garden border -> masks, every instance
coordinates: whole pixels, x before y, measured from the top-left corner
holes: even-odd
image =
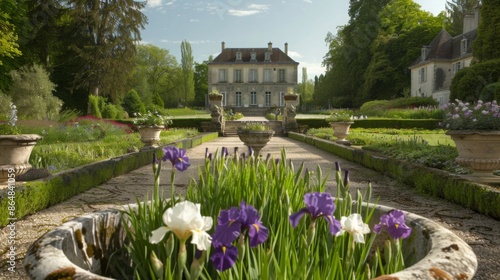
[[[372,152],[339,144],[328,140],[293,132],[289,132],[288,137],[314,146],[320,149],[375,170],[387,175],[399,181],[415,188],[417,191],[439,197],[494,218],[500,221],[500,189],[470,181],[442,170],[427,167],[423,165],[395,159]]]
[[[100,161],[54,174],[47,178],[43,179],[26,182],[22,184],[16,184],[15,189],[15,218],[20,219],[28,215],[44,209],[55,204],[68,199],[73,196],[88,190],[102,184],[112,178],[126,173],[151,163],[153,153],[161,148],[151,148]],[[205,142],[212,140],[218,137],[218,133],[204,133],[195,137],[178,140],[168,144],[176,146],[180,148],[187,149],[200,145]],[[8,219],[13,217],[9,215],[9,200],[8,189],[2,189],[0,192],[0,227],[6,226],[11,221]]]

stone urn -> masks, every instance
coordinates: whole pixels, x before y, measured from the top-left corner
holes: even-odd
[[[36,134],[23,134],[19,135],[0,135],[0,183],[7,181],[9,177],[15,176],[16,177],[25,173],[32,167],[29,163],[29,159],[34,146],[42,137]]]
[[[256,157],[260,154],[260,152],[267,144],[271,139],[274,134],[274,130],[260,130],[262,131],[254,130],[244,130],[238,129],[237,134],[240,139],[247,147],[252,148]]]
[[[493,131],[485,130],[481,131],[467,130],[450,130],[445,133],[450,136],[455,143],[458,151],[457,163],[462,166],[472,170],[473,174],[471,176],[482,182],[500,182],[500,176],[493,176],[493,170],[500,170],[500,131]]]
[[[342,121],[340,122],[330,122],[330,124],[333,129],[333,135],[337,138],[336,142],[338,143],[345,144],[350,144],[349,141],[345,140],[345,139],[349,133],[350,126],[355,122],[346,121]]]
[[[153,147],[154,148],[158,147],[158,144],[160,140],[160,135],[161,131],[166,127],[163,126],[138,126],[137,128],[140,134],[141,138],[141,142],[145,144],[144,148],[149,148]]]
[[[121,211],[111,209],[95,212],[72,220],[46,233],[30,246],[24,259],[24,268],[31,279],[123,279],[119,274],[114,272],[126,270],[131,266],[123,247],[128,243],[123,225]],[[406,212],[406,224],[412,228],[411,236],[403,240],[403,254],[405,259],[406,269],[396,273],[379,277],[378,279],[397,279],[402,280],[425,279],[472,279],[477,269],[477,259],[470,246],[449,230],[430,220],[418,215]],[[388,213],[393,208],[377,205],[371,221],[378,222],[381,215]]]

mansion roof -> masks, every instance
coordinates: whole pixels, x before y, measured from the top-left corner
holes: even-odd
[[[239,64],[237,63],[246,64],[300,64],[291,58],[284,52],[278,48],[224,48],[220,54],[211,62],[208,64]],[[266,60],[266,52],[270,52],[269,58],[271,59]],[[252,52],[255,56],[256,59],[252,60]],[[241,60],[236,58],[241,56]]]

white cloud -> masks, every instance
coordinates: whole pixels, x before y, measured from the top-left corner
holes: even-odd
[[[153,7],[158,7],[162,5],[162,0],[148,0],[147,2],[147,6],[150,7],[155,8]]]
[[[250,4],[245,10],[229,9],[227,13],[232,16],[236,16],[240,17],[253,15],[264,12],[265,11],[269,9],[269,5],[257,4]]]
[[[300,53],[292,51],[288,51],[288,57],[289,55],[292,59],[296,60],[302,58],[302,55]]]
[[[302,0],[306,3],[308,3],[312,4],[312,0]]]

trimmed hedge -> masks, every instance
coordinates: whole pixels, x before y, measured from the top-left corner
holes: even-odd
[[[500,189],[466,180],[458,176],[450,174],[445,171],[429,168],[422,165],[390,158],[367,151],[341,145],[331,141],[292,132],[289,132],[287,137],[307,143],[353,162],[357,163],[385,174],[415,188],[417,191],[439,197],[492,217],[496,219],[500,219]]]
[[[74,196],[104,183],[112,178],[126,173],[151,163],[153,157],[153,153],[161,149],[153,149],[143,150],[107,160],[94,163],[81,167],[61,172],[41,180],[31,181],[21,185],[16,185],[15,190],[15,217],[19,219],[27,215],[31,214],[68,199]],[[194,137],[173,142],[170,144],[181,148],[188,149],[219,137],[217,133],[206,133]],[[7,189],[0,190],[0,226],[4,226],[8,224],[10,216],[8,211],[9,201]]]
[[[393,128],[397,129],[402,128],[419,128],[432,130],[440,127],[438,125],[441,120],[431,119],[364,119],[362,120],[354,120],[354,124],[350,128]],[[330,125],[322,118],[310,118],[306,119],[297,119],[297,123],[301,125],[306,125],[310,128],[318,128],[327,127]]]

